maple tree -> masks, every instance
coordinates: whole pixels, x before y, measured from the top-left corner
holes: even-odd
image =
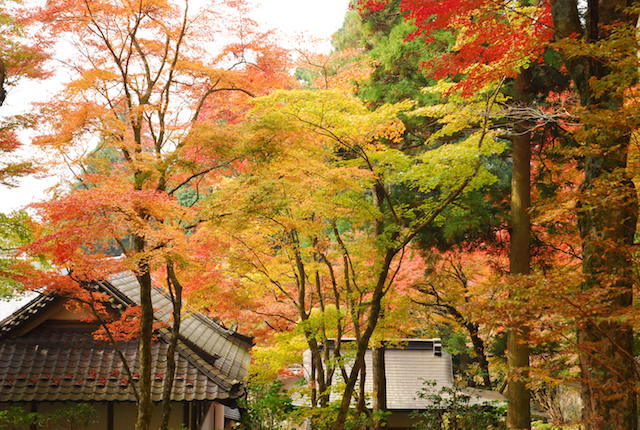
[[[633,275],[631,270],[632,252],[630,248],[634,242],[638,214],[637,193],[626,167],[632,132],[638,127],[634,115],[625,103],[625,94],[637,81],[635,25],[638,11],[624,2],[612,2],[605,4],[590,4],[586,10],[587,20],[585,25],[579,21],[577,3],[570,1],[555,1],[551,3],[556,36],[564,41],[558,46],[564,57],[564,62],[579,97],[580,106],[575,110],[583,126],[574,134],[583,146],[584,158],[581,167],[584,172],[577,210],[583,253],[584,290],[594,294],[585,318],[578,318],[578,340],[581,347],[580,362],[583,379],[584,418],[587,428],[632,428],[637,426],[637,414],[631,411],[636,406],[637,366],[629,358],[633,353],[633,327],[619,316],[633,311]]]
[[[371,103],[377,104],[384,100],[412,99],[428,106],[438,101],[431,92],[421,90],[426,86],[433,85],[434,72],[430,69],[438,59],[448,56],[457,48],[454,44],[454,34],[458,33],[459,26],[451,26],[457,30],[450,32],[441,31],[431,34],[403,18],[398,2],[391,2],[383,9],[369,10],[361,9],[361,19],[357,20],[351,11],[342,31],[346,34],[362,34],[360,41],[345,39],[342,34],[338,34],[338,44],[363,43],[370,47],[369,55],[376,67],[369,81],[359,85],[359,95]],[[509,166],[498,157],[494,157],[488,164],[492,165],[492,172],[502,178],[489,190],[472,194],[457,204],[457,209],[446,213],[447,222],[440,231],[441,237],[433,238],[434,229],[430,229],[431,235],[421,237],[421,245],[427,249],[435,245],[445,249],[457,241],[469,241],[474,237],[491,241],[492,229],[499,228],[505,214],[502,199],[505,192]],[[419,151],[422,143],[434,130],[432,118],[410,118],[403,119],[407,129],[402,147],[404,151]],[[466,79],[458,79],[450,91],[460,91],[465,95],[470,95],[472,89],[484,83],[478,81],[470,84]],[[471,341],[480,344],[478,337],[473,334]],[[475,359],[483,361],[484,354],[480,354]],[[488,378],[488,369],[484,373]]]
[[[243,17],[243,2],[211,2],[201,8],[162,1],[74,1],[50,1],[38,14],[52,35],[63,36],[78,49],[73,64],[74,79],[57,96],[44,106],[50,132],[37,138],[35,143],[58,151],[60,159],[72,166],[74,176],[71,191],[63,190],[52,200],[36,206],[46,229],[31,246],[31,252],[46,254],[55,267],[67,267],[73,275],[73,282],[52,276],[51,291],[66,289],[69,296],[86,296],[83,286],[119,270],[133,270],[140,285],[141,304],[137,316],[123,315],[127,326],[139,333],[139,382],[130,381],[139,394],[136,429],[149,429],[151,415],[151,344],[155,325],[151,297],[152,281],[164,286],[173,303],[173,320],[167,357],[168,371],[164,378],[162,428],[167,428],[170,409],[169,397],[175,371],[175,351],[180,327],[183,287],[181,276],[188,277],[194,266],[217,248],[216,241],[196,234],[202,221],[199,205],[201,198],[220,177],[221,172],[242,168],[234,144],[234,125],[248,99],[291,81],[286,72],[287,55],[268,42],[268,36],[257,31],[253,22]],[[112,259],[113,253],[122,253],[123,259]],[[91,296],[82,302],[92,303]]]
[[[412,287],[416,291],[409,293],[413,302],[425,308],[424,317],[431,320],[431,324],[443,321],[465,331],[471,342],[478,368],[477,374],[481,379],[484,386],[490,389],[493,385],[489,366],[487,340],[496,333],[485,327],[486,323],[478,310],[486,309],[488,303],[500,296],[500,285],[495,285],[492,289],[487,287],[487,279],[493,279],[501,263],[499,257],[484,250],[470,250],[458,247],[444,253],[431,250],[424,276],[420,277]],[[487,264],[491,254],[493,258],[492,264]],[[476,385],[473,374],[469,379]]]
[[[423,65],[434,78],[453,77],[455,84],[452,90],[458,90],[464,95],[469,95],[486,84],[507,78],[515,78],[513,101],[517,103],[526,103],[530,98],[526,89],[528,72],[521,70],[543,53],[551,33],[549,24],[550,14],[546,6],[538,7],[521,3],[517,5],[495,2],[476,1],[452,4],[426,1],[401,1],[397,7],[406,20],[410,20],[415,29],[407,38],[425,35],[427,43],[436,41],[435,31],[449,30],[457,38],[451,49],[436,57],[425,61]],[[511,272],[516,275],[529,273],[529,223],[528,219],[530,178],[529,174],[531,135],[526,122],[520,121],[515,123],[513,136],[512,203],[511,219],[512,227],[511,258]],[[519,373],[520,377],[512,377],[508,389],[509,398],[508,425],[514,428],[530,428],[529,395],[521,370],[529,368],[528,347],[525,343],[526,335],[521,327],[514,327],[509,333],[509,343],[507,355],[511,368]],[[386,9],[395,10],[385,1],[361,2],[361,8],[366,14]]]
[[[414,115],[431,114],[440,118],[444,126],[432,139],[444,139],[462,129],[471,130],[466,138],[414,156],[405,154],[394,147],[405,128],[396,116],[411,107],[410,102],[381,106],[371,112],[356,98],[338,90],[300,90],[288,92],[280,91],[257,100],[248,122],[250,129],[245,133],[260,155],[245,175],[222,185],[213,196],[212,213],[216,222],[226,226],[231,243],[236,243],[230,250],[233,273],[248,287],[246,292],[266,284],[267,291],[258,294],[256,313],[262,317],[274,317],[278,326],[290,327],[299,321],[311,352],[319,386],[318,396],[327,398],[332,371],[340,371],[346,382],[334,429],[344,426],[359,375],[363,368],[364,355],[383,319],[393,317],[392,306],[385,299],[401,270],[408,246],[418,234],[437,222],[445,209],[467,191],[481,188],[494,179],[480,162],[480,154],[491,154],[504,146],[493,139],[485,121],[472,112],[494,112],[496,92],[489,91],[476,97],[472,102],[455,97],[447,104],[415,110]],[[316,337],[326,343],[334,332],[338,341],[348,332],[356,337],[351,369],[336,369],[327,356],[324,360],[329,374],[325,376]],[[402,196],[392,192],[397,187],[407,187],[426,196],[412,205],[404,205]],[[356,396],[360,411],[364,411],[364,391]],[[329,318],[313,322],[314,315]],[[271,296],[276,303],[264,300]],[[329,347],[321,350],[328,355]]]
[[[432,70],[434,78],[439,79],[449,76],[455,77],[464,74],[464,79],[460,79],[455,87],[467,95],[491,82],[507,77],[516,77],[522,66],[537,59],[544,53],[545,43],[552,35],[549,5],[524,2],[516,5],[510,2],[483,0],[442,2],[429,0],[403,0],[392,2],[385,0],[363,0],[356,3],[364,14],[391,8],[395,2],[404,17],[415,25],[415,29],[410,38],[421,35],[426,37],[427,43],[434,40],[434,30],[450,30],[456,35],[456,42],[451,51],[425,62],[425,66]]]
[[[23,272],[23,264],[17,264],[15,255],[19,248],[29,243],[33,236],[30,219],[26,213],[22,211],[18,211],[11,214],[0,214],[0,245],[3,255],[0,259],[0,298],[6,299],[15,295],[15,293],[22,290],[22,285],[17,279]]]
[[[48,43],[40,38],[32,29],[33,17],[19,2],[9,1],[1,1],[0,6],[0,107],[8,108],[7,97],[8,90],[26,79],[39,79],[49,76],[44,67],[44,62],[47,58]],[[18,248],[31,240],[31,225],[28,215],[20,210],[10,214],[0,213],[0,237],[2,256],[0,260],[0,296],[7,299],[23,289],[17,278],[24,274],[25,265],[16,258],[19,253]],[[34,121],[31,115],[4,115],[0,120],[0,153],[2,157],[0,164],[0,187],[14,187],[18,185],[18,179],[36,172],[36,168],[33,162],[18,159],[15,155],[16,151],[21,148],[22,143],[18,136],[18,131],[34,126]],[[9,97],[9,103],[15,100]]]

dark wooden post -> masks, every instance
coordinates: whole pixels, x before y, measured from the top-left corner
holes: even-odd
[[[112,402],[108,402],[107,405],[107,430],[114,430],[114,403]]]

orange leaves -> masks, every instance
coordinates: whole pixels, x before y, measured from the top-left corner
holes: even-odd
[[[340,90],[352,93],[357,93],[358,85],[369,77],[373,69],[371,63],[361,56],[362,52],[356,49],[344,49],[332,53],[328,55],[302,51],[298,52],[298,58],[296,62],[299,71],[309,75],[307,84],[314,88]]]
[[[93,103],[71,103],[59,102],[45,107],[44,113],[51,122],[53,132],[49,134],[39,136],[33,139],[33,144],[59,148],[63,148],[76,143],[77,139],[94,130],[96,126],[96,120],[100,118],[104,115],[104,109]]]
[[[184,233],[170,223],[163,224],[162,220],[173,219],[181,219],[188,222],[185,210],[173,199],[164,194],[151,190],[131,190],[128,183],[117,178],[109,178],[98,175],[85,177],[84,189],[80,189],[67,196],[62,196],[53,201],[37,205],[40,217],[47,227],[43,234],[30,247],[31,253],[48,255],[55,264],[72,268],[82,273],[91,269],[92,265],[100,265],[109,254],[120,254],[122,244],[127,251],[131,235],[142,237],[156,252],[144,252],[146,258],[162,260],[163,249],[177,237]]]
[[[219,261],[209,262],[219,250],[216,240],[200,235],[198,231],[208,215],[201,208],[202,199],[213,191],[224,176],[245,168],[236,125],[244,115],[254,94],[264,94],[285,83],[291,83],[287,53],[272,44],[268,36],[257,31],[256,25],[242,15],[243,2],[216,0],[199,5],[162,0],[52,0],[42,9],[39,17],[52,36],[62,35],[81,50],[69,59],[73,79],[55,99],[43,107],[48,133],[37,138],[36,143],[56,150],[74,172],[74,180],[69,190],[50,201],[35,206],[44,228],[29,250],[32,254],[43,254],[58,267],[71,268],[74,273],[87,279],[99,279],[111,270],[158,271],[169,261],[175,262],[178,275],[204,288],[197,276],[207,272],[210,280],[225,278],[217,275]],[[128,331],[127,325],[136,325],[135,315],[126,315],[113,329],[119,332]],[[228,46],[220,45],[219,35],[229,42]]]
[[[110,81],[114,81],[119,77],[115,72],[104,69],[91,69],[82,73],[80,78],[68,84],[67,89],[71,94],[80,93],[88,89],[108,85]]]

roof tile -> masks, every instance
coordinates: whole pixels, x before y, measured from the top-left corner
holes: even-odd
[[[57,302],[55,297],[40,295],[0,323],[0,402],[85,400],[90,401],[134,401],[135,397],[119,356],[110,343],[94,339],[91,327],[64,328],[44,325],[22,336],[16,337],[17,329],[23,326],[35,316]],[[184,319],[176,354],[176,373],[172,395],[172,400],[211,400],[238,397],[238,382],[246,375],[251,339],[231,331],[203,315],[190,313]],[[139,283],[132,273],[126,272],[111,276],[107,282],[100,283],[101,288],[112,295],[117,302],[127,305],[139,304]],[[152,397],[154,401],[160,401],[166,372],[167,332],[166,328],[152,345]],[[158,289],[154,289],[152,296],[156,318],[168,323],[171,319],[171,301]],[[134,383],[139,379],[138,363],[138,340],[117,343],[132,369]]]

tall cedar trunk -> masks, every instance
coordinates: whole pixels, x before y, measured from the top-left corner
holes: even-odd
[[[530,199],[530,172],[531,150],[530,134],[526,129],[528,124],[518,124],[515,128],[516,133],[512,140],[512,157],[511,208],[511,230],[510,273],[514,275],[528,274],[530,270],[530,221],[529,217]],[[529,363],[529,349],[526,343],[526,329],[522,327],[511,327],[508,332],[507,349],[506,353],[510,374],[507,393],[508,403],[507,424],[509,429],[531,429],[530,398],[530,393],[526,385]],[[514,100],[525,104],[529,99],[527,94],[529,90],[529,74],[524,69],[516,79]]]
[[[386,349],[383,343],[383,345],[372,349],[372,374],[373,390],[374,394],[372,399],[373,403],[373,411],[385,411],[387,407],[387,395],[385,354]],[[383,420],[376,419],[375,424],[375,429],[377,430],[383,428]]]
[[[578,219],[583,249],[583,288],[587,291],[597,293],[591,304],[596,305],[595,315],[578,322],[578,337],[582,383],[583,415],[586,429],[637,429],[636,385],[637,381],[636,364],[633,353],[633,328],[620,319],[614,320],[609,317],[630,313],[633,299],[633,282],[631,249],[636,229],[638,206],[636,190],[626,171],[628,150],[632,131],[622,126],[599,125],[596,118],[600,110],[606,109],[605,115],[615,118],[615,112],[623,106],[623,97],[619,91],[608,91],[596,95],[591,90],[590,83],[595,79],[604,77],[611,72],[604,64],[589,57],[571,57],[564,60],[577,90],[586,115],[592,115],[591,123],[585,126],[589,133],[586,142],[587,149],[583,161],[584,176],[578,213]],[[634,26],[635,18],[623,10],[628,6],[626,0],[588,1],[586,13],[586,27],[581,23],[577,0],[552,0],[552,11],[555,31],[559,39],[579,33],[588,42],[595,43],[608,37],[610,29],[623,25]],[[628,46],[628,55],[635,55],[636,46]]]
[[[171,335],[166,355],[167,363],[167,371],[164,379],[162,403],[161,405],[162,411],[160,430],[168,430],[171,411],[171,397],[176,368],[176,350],[180,332],[182,303],[182,295],[183,287],[176,276],[172,262],[167,262],[167,286],[168,286],[173,308],[172,313],[173,320],[171,330]]]
[[[583,241],[583,262],[584,288],[588,290],[601,289],[605,293],[599,304],[603,308],[598,312],[600,320],[595,322],[593,317],[579,324],[578,333],[582,379],[583,418],[587,429],[637,429],[636,386],[637,380],[635,359],[633,353],[633,331],[630,325],[622,321],[610,320],[606,318],[630,311],[633,297],[632,262],[629,250],[634,238],[637,216],[637,198],[634,184],[624,174],[629,138],[622,136],[609,136],[610,149],[599,156],[585,157],[585,177],[582,186],[583,196],[579,216],[580,233]],[[606,198],[597,192],[590,196],[589,192],[605,183],[609,189]]]
[[[151,422],[152,412],[151,389],[152,381],[151,377],[152,367],[152,358],[151,354],[153,330],[153,311],[151,295],[152,286],[150,268],[144,260],[139,263],[138,268],[137,279],[140,285],[140,304],[141,308],[140,327],[140,335],[138,348],[140,380],[139,389],[139,399],[137,411],[137,418],[135,430],[149,430]],[[144,239],[140,237],[134,237],[134,244],[137,251],[143,251],[145,246]]]

